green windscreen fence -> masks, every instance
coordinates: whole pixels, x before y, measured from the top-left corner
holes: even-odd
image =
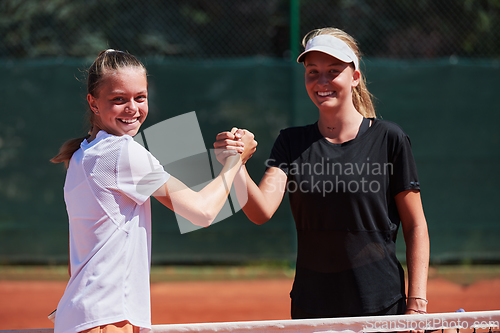
[[[500,233],[500,218],[498,214],[500,199],[498,166],[500,161],[500,110],[496,90],[500,85],[500,64],[492,60],[469,61],[456,59],[406,61],[365,59],[364,66],[369,88],[376,98],[376,109],[379,117],[399,124],[410,136],[420,176],[422,198],[431,236],[431,258],[433,262],[500,261],[500,249],[497,244]],[[89,65],[86,61],[64,60],[6,61],[1,63],[0,87],[2,94],[0,129],[0,263],[66,263],[68,256],[68,225],[63,196],[65,171],[63,166],[49,163],[65,139],[83,136],[88,129],[85,125],[85,88],[84,69]],[[143,128],[192,111],[196,112],[206,147],[210,149],[217,133],[235,126],[251,130],[259,143],[257,151],[246,166],[256,182],[260,181],[273,143],[281,128],[311,123],[317,120],[317,110],[305,92],[301,65],[286,61],[263,58],[233,60],[209,60],[175,61],[144,59],[149,71],[150,113]],[[295,260],[295,230],[286,196],[279,209],[270,221],[261,226],[255,225],[240,211],[208,228],[181,234],[174,213],[152,199],[153,221],[152,263],[195,263],[242,262],[258,260]],[[402,235],[398,238],[398,255],[404,261],[405,244]]]

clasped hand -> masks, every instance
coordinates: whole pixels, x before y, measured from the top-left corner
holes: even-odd
[[[217,159],[221,164],[225,164],[226,158],[239,153],[243,164],[249,159],[250,159],[256,150],[257,142],[254,138],[254,134],[247,130],[233,127],[230,132],[221,132],[216,137],[216,142],[212,145],[214,146]]]

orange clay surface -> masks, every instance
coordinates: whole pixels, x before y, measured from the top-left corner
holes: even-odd
[[[152,283],[152,320],[154,326],[160,324],[260,320],[289,319],[289,293],[292,283],[291,278],[278,278],[276,279],[213,281],[188,281],[156,282]],[[66,281],[28,281],[0,280],[0,329],[19,329],[52,328],[52,324],[46,316],[56,307],[66,285]],[[428,285],[428,312],[453,312],[461,308],[467,311],[500,310],[500,277],[480,280],[468,285],[451,281],[440,277],[430,277]]]

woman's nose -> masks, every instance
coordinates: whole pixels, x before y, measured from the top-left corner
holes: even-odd
[[[126,107],[125,106],[125,111],[129,112],[130,113],[135,113],[138,109],[138,107],[136,103],[134,102],[136,101],[131,101],[131,103],[130,101]]]
[[[325,85],[329,83],[329,79],[328,79],[327,75],[323,74],[320,74],[318,78],[318,82],[317,80],[318,85]]]

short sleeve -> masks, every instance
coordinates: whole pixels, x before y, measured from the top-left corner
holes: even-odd
[[[274,144],[269,158],[266,163],[266,168],[275,167],[279,168],[282,170],[288,175],[290,161],[289,160],[290,153],[287,148],[290,146],[286,138],[286,133],[283,129],[279,135]]]
[[[391,163],[392,169],[390,173],[390,188],[392,196],[395,196],[399,193],[408,190],[415,189],[419,190],[420,186],[418,178],[417,168],[412,151],[410,139],[405,133],[400,133],[396,138],[394,142],[394,149],[392,155]]]
[[[119,190],[139,204],[143,204],[148,198],[168,180],[170,176],[155,157],[141,145],[131,138],[123,145],[119,158],[117,168],[117,185]]]

